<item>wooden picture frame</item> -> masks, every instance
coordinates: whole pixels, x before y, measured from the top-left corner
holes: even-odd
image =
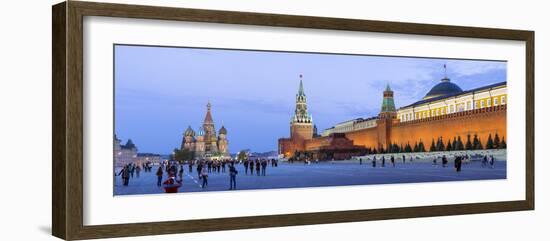
[[[190,9],[88,2],[68,1],[53,6],[52,23],[53,30],[52,53],[53,128],[52,171],[52,232],[54,236],[68,240],[181,233],[210,231],[334,223],[407,218],[530,210],[534,209],[534,64],[534,31],[529,31],[425,24],[315,17]],[[392,208],[259,216],[178,221],[87,226],[83,224],[83,54],[83,16],[97,16],[219,23],[356,31],[425,35],[524,41],[526,45],[525,53],[526,67],[526,116],[525,200],[482,203]]]

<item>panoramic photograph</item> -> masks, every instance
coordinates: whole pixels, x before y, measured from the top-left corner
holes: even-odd
[[[500,60],[480,60],[406,56],[392,56],[202,48],[115,44],[114,49],[114,72],[113,195],[124,195],[303,188],[461,181],[499,180],[507,178],[506,126],[507,108],[507,62]]]

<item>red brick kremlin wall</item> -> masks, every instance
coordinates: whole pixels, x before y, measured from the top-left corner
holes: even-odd
[[[461,136],[462,142],[465,144],[467,140],[467,134],[471,135],[471,141],[476,133],[485,146],[489,133],[494,137],[494,133],[498,133],[499,137],[506,139],[506,105],[501,106],[491,107],[439,116],[401,123],[395,121],[391,127],[389,138],[392,143],[405,146],[409,142],[411,146],[422,139],[427,150],[430,146],[433,138],[436,142],[438,137],[442,136],[445,146],[448,140],[452,142],[454,137]],[[362,145],[366,147],[376,148],[384,138],[380,138],[379,125],[377,127],[346,133],[346,137],[354,142],[355,145]]]
[[[411,146],[420,140],[424,141],[424,146],[428,150],[431,144],[432,138],[436,141],[438,137],[442,137],[445,145],[449,139],[452,143],[454,137],[461,137],[463,144],[466,144],[468,133],[473,141],[474,134],[476,133],[484,146],[490,133],[493,137],[497,132],[501,140],[507,138],[506,127],[506,105],[497,106],[461,112],[434,117],[400,123],[395,119],[388,129],[384,128],[384,125],[379,125],[375,127],[352,132],[345,133],[345,137],[353,142],[353,145],[358,145],[373,148],[379,148],[380,144],[387,150],[387,146],[384,142],[384,140],[404,146],[409,142]],[[319,137],[308,140],[284,138],[279,139],[279,146],[285,156],[289,156],[293,155],[295,151],[314,150],[329,143],[328,137]]]

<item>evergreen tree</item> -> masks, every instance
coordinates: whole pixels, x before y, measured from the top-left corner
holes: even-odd
[[[437,146],[436,147],[437,151],[444,151],[445,147],[443,142],[442,137],[439,137],[437,142]]]
[[[194,153],[186,149],[179,149],[175,148],[173,151],[173,154],[170,156],[172,160],[175,160],[181,163],[181,162],[193,159],[194,157]]]
[[[495,132],[495,135],[493,145],[495,149],[500,148],[500,143],[501,143],[500,139],[497,132],[496,134]]]
[[[500,143],[500,144],[499,148],[502,149],[506,149],[507,145],[506,147],[506,143],[503,137],[502,140]]]
[[[491,135],[490,133],[487,141],[486,144],[486,149],[492,149],[494,148],[493,144],[493,140]]]
[[[455,150],[464,150],[464,145],[462,141],[460,136],[458,136],[457,143],[457,149]]]
[[[419,147],[419,152],[426,152],[425,146],[424,145],[422,141],[423,140],[420,140],[419,145],[418,149]]]
[[[409,152],[409,153],[413,151],[413,150],[408,142],[405,147],[405,152]]]
[[[449,139],[446,147],[446,151],[451,151],[452,149],[452,145],[450,141]]]
[[[471,150],[473,149],[473,145],[471,141],[471,136],[469,133],[467,136],[467,140],[465,148],[467,150]]]
[[[457,150],[457,140],[455,136],[452,143],[452,150]]]
[[[238,153],[237,158],[240,161],[246,160],[247,158],[247,152],[246,150],[242,150]],[[296,157],[298,153],[297,154],[297,150],[295,153],[295,157]]]
[[[436,150],[435,142],[433,138],[432,137],[432,142],[430,148],[429,152],[430,151],[431,152],[435,152]]]
[[[474,136],[473,147],[474,150],[478,150],[483,149],[483,146],[478,137],[476,133]]]
[[[399,152],[405,152],[402,142],[400,145]]]
[[[417,142],[416,141],[413,149],[414,152],[419,152],[419,146]]]

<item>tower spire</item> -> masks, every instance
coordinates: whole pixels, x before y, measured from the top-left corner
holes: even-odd
[[[449,82],[450,80],[448,77],[447,72],[447,68],[446,64],[443,65],[444,71],[444,78],[440,80],[443,82]]]
[[[303,83],[302,78],[303,80],[303,75],[301,74],[299,76],[300,80],[299,89],[299,93],[297,94],[301,95],[304,95]]]
[[[395,112],[395,106],[394,102],[393,95],[394,94],[390,87],[389,83],[388,83],[383,93],[383,100],[382,105],[381,112]]]

